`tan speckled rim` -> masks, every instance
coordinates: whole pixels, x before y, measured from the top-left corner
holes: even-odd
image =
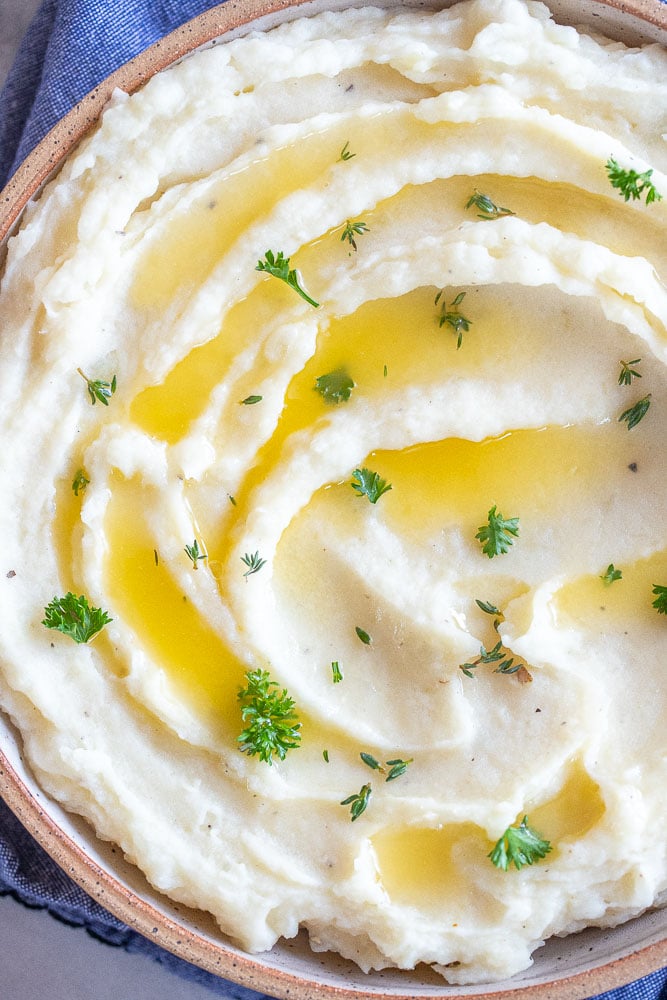
[[[423,992],[417,983],[406,991],[359,988],[319,981],[267,965],[260,956],[246,955],[223,942],[214,940],[166,915],[99,864],[50,815],[48,797],[35,794],[4,753],[0,752],[0,794],[27,830],[68,875],[94,899],[131,928],[180,957],[212,973],[239,984],[287,1000],[359,1000],[364,997],[380,1000],[431,1000],[434,991]],[[51,131],[30,154],[0,194],[0,265],[3,245],[19,221],[22,211],[82,138],[93,128],[116,87],[132,94],[159,71],[230,31],[236,33],[260,18],[268,25],[290,17],[304,5],[308,11],[310,0],[228,0],[182,26],[121,67],[78,103]],[[480,988],[459,990],[444,983],[437,994],[450,1000],[580,1000],[630,982],[667,965],[667,937],[619,958],[577,973],[511,989]],[[626,30],[635,38],[667,44],[667,4],[657,0],[579,0],[591,13],[586,23],[600,25],[600,30],[623,40]],[[412,0],[411,6],[446,6],[454,0]],[[546,0],[558,20],[568,0]],[[344,6],[343,2],[331,0],[331,5]],[[359,6],[362,0],[349,0]]]

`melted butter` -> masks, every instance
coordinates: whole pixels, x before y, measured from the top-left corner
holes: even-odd
[[[581,763],[577,761],[569,770],[563,785],[557,794],[547,802],[540,804],[528,803],[525,810],[517,820],[519,824],[524,815],[528,815],[529,825],[551,842],[553,849],[557,848],[563,841],[582,837],[602,818],[606,808],[599,786],[590,776]]]
[[[249,226],[256,220],[267,216],[275,203],[292,191],[307,187],[318,174],[331,163],[331,151],[318,132],[253,161],[247,166],[223,178],[183,209],[174,211],[166,229],[139,262],[132,297],[135,305],[140,308],[153,307],[170,301],[179,289],[201,285],[216,264]],[[258,248],[258,258],[266,248]]]
[[[294,294],[280,282],[266,280],[249,296],[234,305],[227,315],[219,334],[209,341],[192,349],[168,374],[160,384],[149,386],[136,395],[130,407],[130,419],[147,433],[173,444],[183,437],[192,421],[202,413],[208,403],[211,392],[225,377],[235,357],[251,343],[257,327],[270,318],[281,304],[280,297],[286,293]]]
[[[209,715],[212,710],[229,725],[238,728],[237,691],[243,680],[244,668],[209,624],[204,621],[191,601],[183,593],[168,567],[156,554],[156,548],[143,514],[145,499],[141,486],[135,481],[127,481],[118,475],[113,480],[111,497],[105,519],[105,534],[108,540],[105,573],[111,607],[136,634],[140,643],[161,667],[181,698]],[[197,572],[208,572],[201,563]]]
[[[654,629],[664,628],[664,623],[652,604],[655,597],[652,592],[655,585],[667,586],[667,550],[662,550],[645,559],[641,559],[629,565],[614,565],[622,574],[622,578],[610,584],[605,584],[599,575],[588,575],[580,577],[567,584],[555,595],[554,606],[559,619],[568,619],[583,626],[607,630],[611,621],[619,627],[624,623],[639,622]],[[601,566],[601,575],[607,569]]]
[[[396,386],[429,378],[433,370],[446,371],[451,352],[445,350],[447,343],[438,327],[437,311],[433,303],[435,292],[432,288],[419,288],[412,292],[392,299],[378,299],[366,303],[351,315],[333,318],[327,329],[320,332],[315,353],[290,384],[287,395],[285,417],[296,427],[297,421],[289,415],[291,410],[299,414],[298,424],[305,426],[324,413],[334,414],[337,407],[346,405],[327,402],[315,388],[318,377],[343,368],[355,383],[351,399],[379,392],[391,392]]]
[[[483,830],[471,823],[449,825],[438,828],[407,827],[385,830],[373,836],[372,841],[380,881],[393,902],[433,910],[446,910],[453,913],[483,910],[487,915],[497,904],[482,894],[465,872],[469,865],[477,868],[489,850]]]
[[[63,590],[80,593],[80,587],[74,578],[75,552],[80,549],[83,529],[81,518],[82,490],[77,497],[72,490],[72,483],[77,472],[81,467],[80,462],[71,462],[67,476],[60,480],[56,485],[54,514],[50,529],[54,542],[54,549],[59,555],[59,579]]]
[[[481,524],[489,508],[495,504],[505,517],[550,511],[556,495],[574,504],[588,496],[601,468],[614,468],[624,457],[619,452],[619,436],[614,425],[590,425],[518,430],[497,438],[476,442],[455,438],[420,445],[401,451],[376,451],[364,463],[392,483],[392,490],[382,497],[383,511],[405,533],[432,531],[444,523],[458,523],[468,532]]]

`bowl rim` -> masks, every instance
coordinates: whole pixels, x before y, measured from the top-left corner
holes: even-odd
[[[219,943],[209,940],[155,908],[94,859],[51,816],[45,803],[52,801],[46,794],[40,802],[0,747],[0,797],[49,856],[92,898],[132,929],[173,954],[213,974],[243,986],[289,1000],[384,1000],[430,1000],[434,993],[419,993],[419,987],[408,992],[366,992],[346,986],[314,981],[264,963],[261,956],[235,950],[222,935]],[[227,0],[195,16],[116,69],[63,116],[26,157],[0,193],[0,275],[7,241],[19,224],[25,208],[94,126],[117,88],[131,94],[159,72],[198,49],[213,43],[222,36],[233,37],[263,20],[275,23],[300,15],[302,6],[311,7],[318,0]],[[508,988],[489,985],[464,989],[442,982],[442,995],[453,1000],[580,1000],[629,983],[667,966],[667,936],[635,951],[545,983],[531,983]],[[656,29],[667,46],[667,0],[589,0],[589,5],[625,19],[630,18]],[[454,4],[455,0],[377,0],[381,6],[444,7]],[[364,0],[335,0],[327,6],[364,6]],[[557,19],[561,0],[545,0]]]

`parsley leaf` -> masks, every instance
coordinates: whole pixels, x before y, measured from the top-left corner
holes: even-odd
[[[488,855],[494,865],[507,872],[510,864],[514,864],[516,869],[520,870],[523,865],[531,865],[536,861],[545,857],[552,849],[549,841],[542,839],[528,824],[528,817],[524,816],[520,826],[509,826]]]
[[[261,761],[272,764],[274,754],[282,761],[289,750],[298,747],[301,739],[300,729],[301,725],[294,710],[296,704],[284,688],[280,690],[277,682],[271,680],[269,672],[258,668],[245,674],[247,686],[239,691],[237,696],[241,706],[241,715],[246,727],[237,738],[241,751],[249,755],[257,755]]]
[[[353,488],[359,496],[366,496],[372,504],[376,504],[380,497],[386,492],[392,489],[392,485],[380,478],[379,474],[367,468],[360,468],[353,471],[351,484]]]
[[[56,630],[70,637],[77,643],[86,643],[107,624],[112,621],[111,617],[100,608],[91,607],[85,596],[76,597],[72,592],[68,592],[64,597],[55,597],[44,609],[45,617],[41,623],[47,628]]]
[[[352,391],[355,386],[355,383],[344,369],[340,368],[316,378],[315,386],[315,390],[318,391],[326,402],[336,404],[349,400]]]
[[[487,555],[490,559],[498,555],[507,553],[509,549],[513,544],[514,539],[519,533],[519,517],[505,519],[498,511],[495,505],[488,511],[488,524],[480,526],[475,536],[482,544],[482,552]]]
[[[652,592],[655,596],[655,599],[652,603],[652,607],[656,609],[659,614],[667,614],[667,586],[658,585],[654,585]]]
[[[607,568],[604,574],[599,577],[607,586],[621,579],[622,579],[622,571],[615,568],[612,562]]]
[[[290,258],[285,256],[281,250],[276,255],[270,250],[266,250],[264,260],[259,260],[256,266],[256,270],[265,272],[283,281],[294,290],[307,302],[315,308],[319,308],[319,303],[312,298],[300,285],[297,270],[289,268]]]
[[[90,481],[86,476],[83,469],[79,469],[76,473],[72,482],[72,489],[75,496],[79,496],[79,493],[83,493]]]

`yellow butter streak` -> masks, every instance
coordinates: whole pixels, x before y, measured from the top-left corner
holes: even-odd
[[[380,881],[393,901],[448,911],[480,909],[489,917],[489,907],[496,905],[489,898],[479,895],[479,888],[470,872],[491,864],[488,855],[493,846],[481,828],[472,823],[457,823],[436,828],[406,827],[385,830],[372,837]],[[545,802],[529,802],[516,820],[517,826],[527,814],[529,826],[550,842],[554,853],[569,840],[583,837],[604,816],[605,806],[599,787],[580,762],[574,762],[568,770],[563,784],[555,796]]]
[[[458,523],[468,534],[484,522],[489,508],[494,504],[505,518],[551,511],[556,497],[574,502],[589,495],[592,484],[600,479],[600,469],[609,469],[625,461],[624,447],[630,457],[629,446],[613,426],[604,424],[516,430],[500,437],[476,442],[455,438],[419,445],[400,451],[378,451],[367,457],[367,465],[392,484],[392,490],[380,498],[385,516],[406,534],[432,532],[445,523]]]
[[[240,727],[236,692],[243,681],[244,668],[211,626],[206,623],[192,602],[178,585],[176,571],[161,559],[143,514],[146,498],[141,486],[135,481],[115,475],[111,497],[105,519],[105,533],[108,540],[105,573],[111,608],[134,632],[140,645],[160,666],[177,693],[188,703],[210,715],[212,711],[230,727]],[[199,562],[199,570],[193,572],[206,573],[205,563]],[[187,555],[183,552],[185,564],[189,563]]]

